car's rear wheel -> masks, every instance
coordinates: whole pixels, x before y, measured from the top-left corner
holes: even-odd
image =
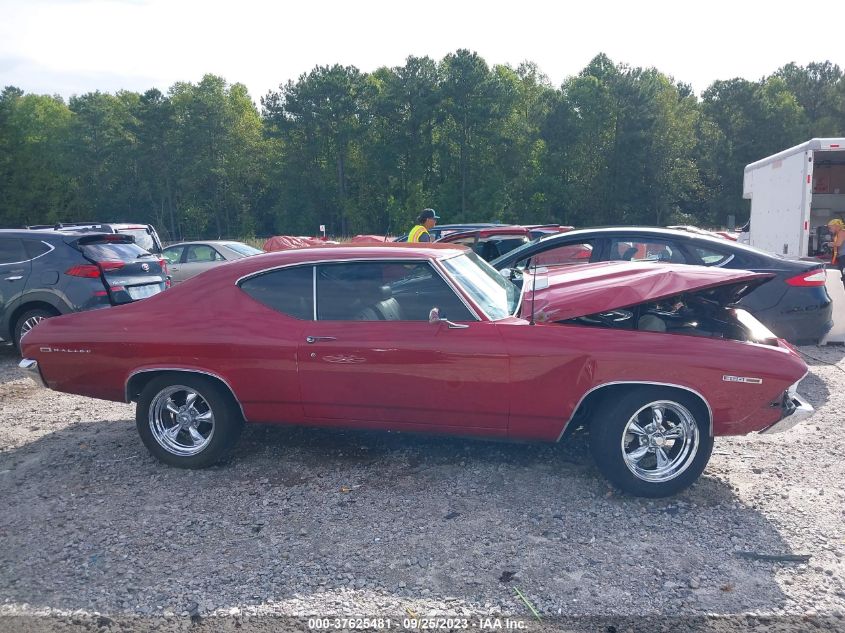
[[[143,442],[150,452],[159,460],[170,465],[185,468],[203,468],[223,461],[230,453],[237,441],[243,426],[243,419],[239,409],[231,394],[212,379],[192,374],[170,373],[153,379],[141,392],[136,409],[136,426]]]
[[[27,311],[20,315],[15,323],[13,336],[15,346],[20,350],[20,342],[22,337],[42,321],[50,317],[58,316],[56,312],[49,311],[45,309],[38,308]]]
[[[697,397],[675,389],[656,387],[643,387],[630,390],[618,398],[601,403],[596,407],[590,428],[591,451],[600,470],[614,484],[624,491],[638,496],[661,497],[672,495],[688,487],[701,475],[711,455],[713,446],[707,409]]]

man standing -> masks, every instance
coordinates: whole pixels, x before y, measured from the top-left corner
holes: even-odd
[[[417,219],[417,224],[410,230],[407,242],[433,242],[432,238],[429,232],[436,224],[436,220],[440,219],[432,208],[425,208],[420,214]]]

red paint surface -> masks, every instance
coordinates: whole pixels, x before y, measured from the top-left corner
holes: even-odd
[[[257,271],[293,263],[362,258],[432,259],[462,253],[464,249],[446,246],[396,244],[388,246],[343,246],[305,249],[255,256],[222,266],[156,296],[132,304],[49,319],[24,337],[23,356],[37,360],[46,381],[52,389],[122,402],[130,375],[144,369],[189,369],[214,374],[231,386],[249,421],[441,432],[555,441],[589,390],[616,382],[672,383],[700,393],[712,410],[715,435],[740,434],[762,429],[779,419],[780,410],[771,406],[789,385],[803,377],[807,366],[788,344],[776,347],[701,337],[551,324],[530,325],[522,318],[472,322],[465,330],[424,322],[317,322],[292,319],[253,300],[235,285],[236,279]],[[684,289],[759,277],[746,272],[698,267],[615,263],[568,267],[565,273],[548,275],[552,285],[537,296],[566,306],[568,296],[582,314],[596,312],[595,306],[626,303],[652,293],[672,293]],[[724,374],[762,378],[762,384],[724,382]],[[307,344],[305,336],[335,336],[336,340]],[[581,284],[571,277],[580,268]],[[656,277],[647,267],[665,272]]]

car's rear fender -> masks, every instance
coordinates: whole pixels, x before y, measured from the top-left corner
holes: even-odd
[[[558,437],[558,442],[573,422],[588,421],[591,412],[598,401],[605,399],[612,399],[617,400],[626,392],[642,387],[650,387],[659,386],[667,388],[667,394],[675,391],[694,396],[707,411],[710,436],[713,436],[713,413],[710,405],[704,396],[697,391],[689,387],[672,383],[641,381],[615,381],[596,385],[584,394],[576,407],[572,416],[565,423]]]
[[[125,401],[128,403],[137,401],[140,394],[149,383],[154,379],[164,375],[175,375],[184,374],[205,376],[210,380],[219,384],[219,386],[229,392],[238,406],[245,421],[246,417],[241,403],[230,383],[217,374],[209,371],[194,368],[172,367],[153,367],[133,371],[125,382]]]

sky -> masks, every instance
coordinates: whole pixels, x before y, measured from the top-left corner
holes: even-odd
[[[826,37],[812,17],[783,2],[744,0],[696,2],[652,0],[623,1],[449,0],[384,1],[368,0],[301,0],[296,2],[243,0],[0,0],[0,86],[14,85],[28,93],[70,95],[96,91],[113,93],[122,89],[141,92],[154,87],[164,92],[177,81],[196,83],[208,72],[246,85],[254,101],[319,65],[352,65],[366,73],[382,66],[402,66],[409,55],[428,56],[436,60],[463,47],[479,54],[489,65],[535,62],[555,87],[580,71],[601,51],[616,63],[655,68],[687,84],[699,95],[715,80],[739,77],[756,81],[792,61],[800,65],[828,60],[845,67],[845,44],[838,37]]]

